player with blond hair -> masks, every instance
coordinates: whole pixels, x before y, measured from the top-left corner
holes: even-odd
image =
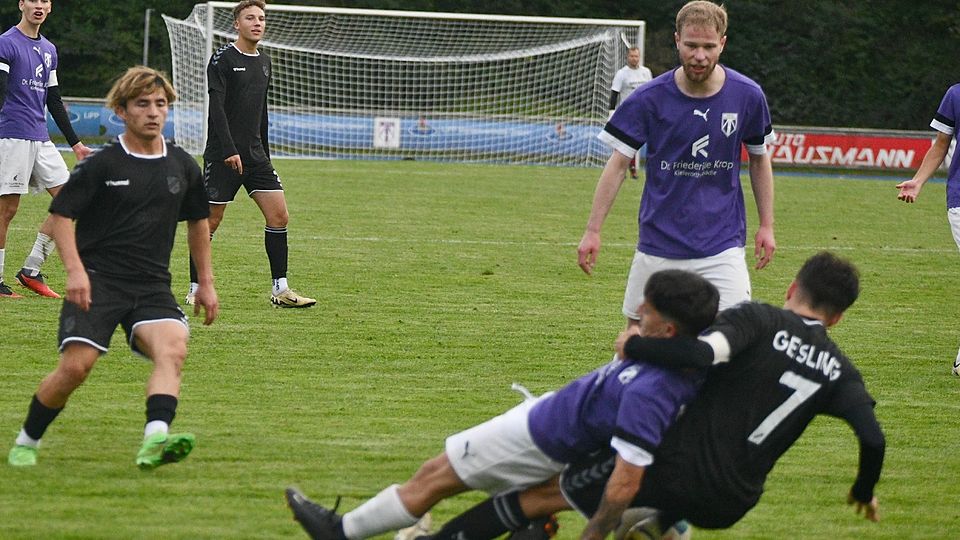
[[[162,133],[170,105],[177,97],[164,75],[148,67],[132,67],[111,87],[106,103],[125,124],[125,131],[114,141],[78,165],[51,205],[47,221],[67,273],[66,298],[61,311],[58,336],[60,360],[56,368],[42,380],[31,401],[24,424],[7,458],[11,466],[35,466],[41,439],[73,393],[86,379],[100,357],[107,353],[115,328],[122,325],[131,351],[152,361],[153,369],[146,386],[146,421],[142,444],[135,463],[144,470],[185,459],[196,443],[192,433],[167,433],[176,413],[189,333],[187,321],[171,291],[169,263],[179,220],[188,221],[188,243],[200,275],[194,314],[205,308],[204,324],[212,324],[220,308],[213,284],[207,218],[209,212],[199,167],[189,154],[164,140]]]

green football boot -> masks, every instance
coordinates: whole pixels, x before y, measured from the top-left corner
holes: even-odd
[[[19,467],[34,466],[37,462],[37,457],[38,449],[34,447],[22,445],[15,445],[10,451],[8,455],[8,464],[12,466]]]
[[[136,458],[136,464],[143,470],[151,470],[161,465],[182,461],[189,455],[196,443],[195,435],[188,433],[175,434],[155,433],[149,437],[145,438]]]

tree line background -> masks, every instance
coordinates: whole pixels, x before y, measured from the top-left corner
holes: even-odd
[[[730,21],[727,46],[721,62],[755,79],[766,91],[775,124],[790,125],[925,130],[947,87],[960,80],[960,67],[952,63],[960,41],[960,6],[956,0],[925,0],[918,2],[887,0],[839,2],[832,0],[726,0]],[[142,62],[144,11],[152,7],[148,64],[170,72],[170,48],[161,13],[182,19],[189,14],[196,0],[129,0],[108,6],[88,1],[53,0],[53,11],[41,31],[58,46],[60,57],[59,81],[64,95],[103,98],[113,80],[124,68]],[[580,17],[646,20],[645,64],[657,75],[677,65],[673,36],[676,12],[685,0],[501,0],[492,4],[485,0],[292,0],[283,3],[337,7]],[[0,6],[0,24],[4,29],[17,23],[20,17],[17,4],[9,0]]]

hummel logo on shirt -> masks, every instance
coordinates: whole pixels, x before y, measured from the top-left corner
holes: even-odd
[[[234,67],[233,70],[235,72],[245,72],[247,68],[243,67]]]
[[[131,180],[127,179],[123,179],[121,180],[109,180],[105,182],[105,185],[112,187],[123,186],[129,186]]]

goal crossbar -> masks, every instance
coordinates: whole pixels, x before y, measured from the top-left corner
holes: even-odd
[[[610,152],[595,138],[606,119],[613,73],[625,64],[628,45],[635,42],[643,52],[644,21],[363,9],[269,4],[267,30],[259,48],[272,59],[271,88],[268,96],[270,145],[272,156],[365,159],[415,159],[590,166],[600,165]],[[206,66],[214,51],[237,39],[232,12],[235,2],[200,2],[184,20],[163,15],[170,38],[174,81],[180,98],[174,112],[175,138],[186,150],[200,154],[207,138],[209,97],[206,82]]]

